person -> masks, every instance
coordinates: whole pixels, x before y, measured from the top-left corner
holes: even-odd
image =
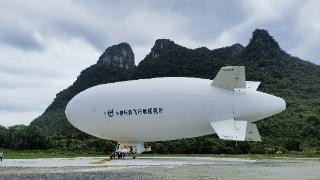
[[[3,156],[3,152],[0,152],[0,159],[2,163]]]

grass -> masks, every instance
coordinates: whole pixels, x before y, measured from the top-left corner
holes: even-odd
[[[56,158],[79,157],[108,157],[109,155],[108,153],[90,152],[82,152],[64,151],[52,149],[46,150],[12,150],[0,148],[0,152],[4,152],[4,159],[23,159],[46,158]],[[251,154],[166,154],[148,153],[140,155],[143,157],[206,157],[227,158],[235,158],[258,159],[277,159],[310,158],[320,158],[320,154],[314,154],[302,152],[292,152],[284,154]]]
[[[4,152],[4,158],[7,159],[25,159],[44,158],[57,158],[76,157],[87,157],[108,156],[108,154],[93,152],[81,152],[63,151],[51,149],[47,150],[14,150],[4,149],[0,149],[0,152]]]

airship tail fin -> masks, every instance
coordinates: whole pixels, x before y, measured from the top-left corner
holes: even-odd
[[[248,90],[252,90],[256,91],[259,86],[261,82],[253,81],[246,81],[246,89]]]
[[[261,138],[258,131],[256,124],[250,123],[246,121],[242,121],[231,119],[227,119],[229,120],[225,120],[212,122],[210,124],[221,140],[222,139],[226,140],[247,141],[261,141]]]
[[[245,139],[246,133],[247,121],[236,121],[233,119],[230,119],[226,120],[212,122],[210,123],[212,127],[219,137],[220,139],[229,140],[244,141]]]
[[[245,140],[248,141],[261,141],[261,137],[260,135],[257,127],[256,124],[252,123],[249,123],[247,126],[246,136]]]
[[[246,88],[245,74],[245,70],[244,66],[229,66],[225,67],[222,67],[216,76],[212,83],[212,86],[230,90],[234,90],[234,88]]]

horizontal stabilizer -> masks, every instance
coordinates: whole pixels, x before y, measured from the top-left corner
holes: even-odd
[[[212,86],[230,90],[234,90],[234,88],[246,88],[245,74],[245,70],[244,66],[229,66],[225,67],[222,67],[216,76],[212,83]]]
[[[257,124],[249,123],[247,124],[247,128],[245,140],[248,141],[261,141],[261,137],[258,131],[258,129],[256,125]]]
[[[248,90],[252,90],[256,91],[259,86],[261,82],[253,81],[246,81],[246,89]]]
[[[220,139],[229,140],[243,141],[245,140],[246,132],[247,121],[236,121],[233,119],[227,119],[229,120],[224,120],[220,121],[212,122],[210,124],[219,137]]]

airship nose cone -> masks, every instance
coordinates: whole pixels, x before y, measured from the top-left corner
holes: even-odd
[[[74,127],[78,127],[78,121],[76,119],[75,115],[75,111],[74,102],[73,104],[72,99],[67,105],[66,107],[65,114],[67,118],[67,119],[71,125],[72,124]]]
[[[66,108],[65,112],[67,119],[71,125],[72,125],[78,129],[82,130],[82,131],[86,129],[88,127],[90,127],[90,124],[86,121],[85,120],[89,114],[87,111],[88,108],[85,107],[86,104],[82,97],[78,95],[77,95],[71,99],[67,105]]]
[[[103,113],[99,111],[99,113],[96,109],[96,105],[92,104],[96,101],[91,99],[93,99],[87,91],[85,91],[80,93],[74,97],[70,100],[66,107],[65,113],[68,121],[69,121],[71,125],[80,130],[84,132],[98,137],[102,137],[101,134],[105,127],[105,124],[103,120],[100,121],[100,119],[103,119]]]

